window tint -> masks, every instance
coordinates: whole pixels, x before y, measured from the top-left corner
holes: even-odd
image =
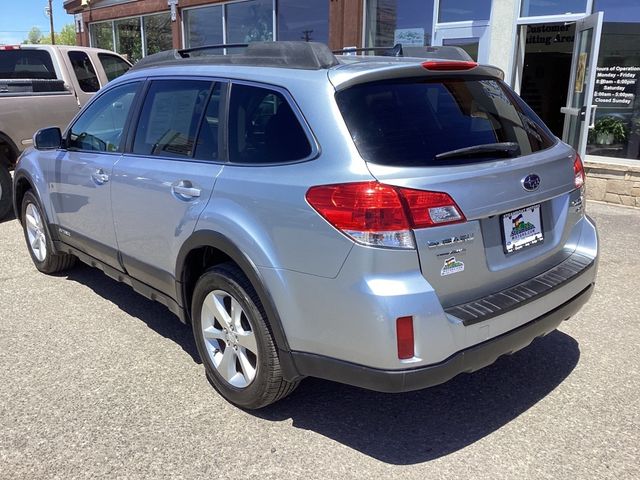
[[[436,155],[458,149],[480,145],[508,142],[517,144],[516,155],[524,155],[550,147],[554,142],[552,134],[528,108],[524,109],[503,83],[494,79],[472,80],[457,78],[425,81],[384,82],[358,85],[337,94],[337,102],[360,154],[369,162],[398,166],[428,166],[475,162],[497,157],[495,150],[464,157],[435,159]]]
[[[193,153],[197,131],[210,94],[212,83],[205,81],[177,80],[162,80],[152,82],[145,99],[137,129],[133,149],[134,153],[144,155],[179,157],[191,157]]]
[[[219,159],[219,152],[218,148],[221,131],[219,123],[219,111],[221,103],[221,89],[220,84],[216,84],[213,90],[203,119],[202,120],[196,144],[195,154],[194,157],[201,160],[215,160]]]
[[[308,157],[311,153],[311,146],[303,129],[287,101],[279,92],[259,87],[240,85],[233,85],[231,96],[229,115],[229,151],[230,161],[240,163],[276,163],[299,160]]]
[[[100,86],[95,70],[87,54],[81,51],[69,51],[68,56],[82,92],[95,92],[99,90]]]
[[[93,102],[89,106],[72,126],[68,136],[67,145],[68,149],[114,152],[118,150],[124,126],[139,84],[134,82],[112,89],[100,96]]]
[[[57,78],[51,57],[47,51],[41,50],[35,50],[21,49],[19,50],[8,50],[0,51],[0,78],[7,79],[55,79]]]
[[[109,54],[99,53],[98,57],[105,71],[108,80],[111,81],[127,72],[131,67],[128,63],[121,58],[117,56]]]

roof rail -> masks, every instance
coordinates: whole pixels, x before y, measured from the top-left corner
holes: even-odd
[[[145,57],[135,64],[132,71],[150,67],[186,65],[186,64],[211,65],[232,65],[275,67],[315,70],[333,67],[339,63],[337,59],[325,44],[315,42],[293,41],[277,41],[275,42],[255,42],[247,44],[230,44],[212,45],[176,50],[169,50]],[[227,52],[227,50],[243,49],[238,52]]]
[[[347,48],[333,51],[334,54],[346,55],[353,54],[371,52],[381,52],[379,56],[407,57],[424,58],[448,60],[473,61],[473,60],[466,51],[459,47],[451,46],[404,46],[401,44],[397,44],[392,47]]]

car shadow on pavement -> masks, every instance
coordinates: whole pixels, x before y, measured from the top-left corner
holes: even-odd
[[[261,410],[247,412],[259,418],[270,421],[281,421],[291,419],[294,427],[315,432],[376,459],[390,464],[407,465],[426,462],[455,452],[480,440],[515,419],[549,394],[573,371],[580,357],[579,342],[565,333],[555,331],[545,337],[536,340],[528,347],[512,355],[502,357],[494,364],[471,374],[462,374],[444,384],[420,391],[397,394],[385,394],[308,377],[289,397]],[[190,327],[183,324],[163,306],[136,293],[129,287],[111,279],[99,270],[81,265],[69,273],[68,279],[85,285],[161,335],[175,342],[197,363],[201,363]]]
[[[574,369],[581,354],[576,339],[556,330],[544,338],[535,340],[529,347],[513,355],[500,358],[495,364],[472,374],[463,374],[442,385],[419,391],[400,394],[384,394],[317,379],[305,379],[297,390],[289,397],[267,408],[250,413],[264,419],[276,421],[292,419],[294,427],[313,431],[388,464],[408,465],[430,461],[457,451],[485,437],[516,418],[555,389]]]
[[[179,345],[196,363],[201,364],[201,362],[193,336],[191,326],[182,324],[166,307],[135,292],[131,287],[110,278],[100,270],[80,264],[68,273],[67,279],[80,283],[90,288],[97,294],[118,306],[121,310],[145,323],[149,328]]]

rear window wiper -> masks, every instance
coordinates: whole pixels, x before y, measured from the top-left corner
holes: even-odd
[[[458,149],[445,152],[435,155],[434,160],[442,160],[452,158],[459,158],[491,155],[496,154],[509,157],[515,156],[519,151],[519,145],[514,142],[502,142],[498,143],[482,144]]]

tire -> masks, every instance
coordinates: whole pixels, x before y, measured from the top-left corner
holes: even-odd
[[[0,161],[0,220],[4,219],[10,212],[12,207],[12,178],[7,166]]]
[[[227,262],[207,270],[200,278],[195,286],[192,304],[192,324],[197,347],[208,376],[216,391],[231,403],[244,409],[258,409],[282,399],[293,391],[300,382],[288,382],[283,378],[276,346],[264,309],[255,290],[243,272],[233,263]]]
[[[27,191],[24,196],[21,207],[21,214],[23,230],[28,249],[33,262],[37,269],[41,272],[49,274],[57,273],[68,269],[75,265],[76,257],[65,253],[54,253],[54,247],[49,233],[45,216],[38,200],[32,191]]]

